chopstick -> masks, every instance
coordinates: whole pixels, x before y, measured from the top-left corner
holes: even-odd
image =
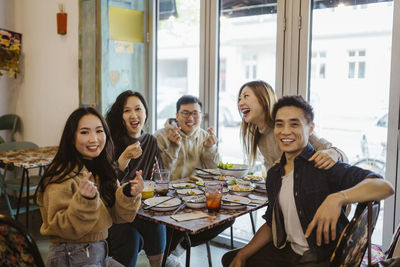
[[[171,197],[169,198],[168,198],[158,203],[148,206],[142,209],[147,210],[154,207],[159,205],[172,199],[176,197]]]
[[[186,204],[184,203],[182,204],[171,214],[174,215],[180,210],[186,206]]]
[[[202,169],[200,168],[195,168],[195,169],[203,172],[214,176],[217,176],[218,174],[213,173]]]
[[[238,204],[251,206],[255,206],[255,207],[259,205],[252,203],[245,203],[234,201],[223,199],[221,200],[224,202],[234,203]]]

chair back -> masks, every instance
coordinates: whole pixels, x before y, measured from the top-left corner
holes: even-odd
[[[367,247],[369,247],[368,255],[369,259],[369,267],[371,263],[371,238],[372,232],[378,218],[380,206],[379,202],[366,202],[358,204],[354,215],[352,219],[342,232],[335,249],[330,260],[330,266],[339,267],[337,266],[350,267],[360,266]]]
[[[45,266],[42,259],[37,246],[35,242],[29,234],[22,225],[18,222],[10,218],[0,214],[0,266],[30,266],[43,267]]]
[[[17,130],[18,125],[20,121],[20,118],[17,116],[19,115],[11,114],[8,114],[0,116],[0,130],[10,130],[10,137],[11,141],[15,141],[15,136],[14,138],[15,133]]]
[[[26,141],[18,141],[14,142],[10,142],[2,143],[0,145],[0,152],[2,152],[12,150],[27,149],[36,148],[39,146],[34,143]]]
[[[389,259],[395,257],[400,257],[400,222],[394,234],[391,242],[387,252],[386,252],[388,260]]]

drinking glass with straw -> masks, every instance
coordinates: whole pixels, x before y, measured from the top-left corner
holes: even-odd
[[[155,176],[156,190],[157,194],[163,196],[167,195],[167,194],[169,190],[169,185],[170,171],[165,169],[160,169],[160,168],[157,157],[155,157],[155,166],[157,167]]]

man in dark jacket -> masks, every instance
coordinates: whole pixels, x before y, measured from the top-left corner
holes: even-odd
[[[379,175],[363,169],[349,165],[339,161],[329,170],[318,169],[308,160],[315,150],[307,141],[315,126],[313,120],[314,116],[312,107],[300,96],[289,96],[281,98],[275,105],[272,116],[274,120],[274,131],[275,139],[283,153],[281,160],[268,171],[266,186],[270,203],[264,216],[266,222],[257,232],[249,244],[239,250],[232,251],[225,254],[222,260],[224,266],[328,266],[329,257],[333,250],[337,239],[348,222],[342,207],[350,203],[384,199],[394,193],[392,186]]]

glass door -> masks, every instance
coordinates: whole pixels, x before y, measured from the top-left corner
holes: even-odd
[[[311,43],[309,63],[309,99],[315,110],[316,131],[318,135],[330,141],[345,152],[349,159],[349,163],[370,169],[385,176],[387,142],[388,114],[390,83],[393,14],[393,1],[349,1],[313,0],[311,6]],[[382,244],[383,212],[383,202],[381,212],[373,236],[373,243]]]

